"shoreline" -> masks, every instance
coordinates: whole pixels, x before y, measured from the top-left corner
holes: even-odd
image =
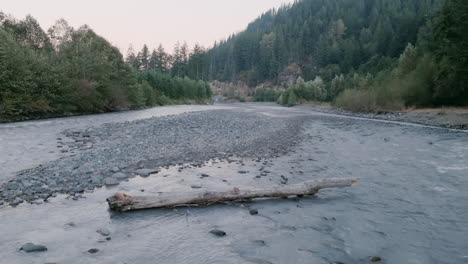
[[[408,109],[400,111],[387,111],[364,113],[353,112],[328,105],[306,104],[300,104],[295,107],[306,107],[314,111],[325,113],[356,117],[363,118],[411,123],[459,130],[468,130],[468,108],[435,108],[413,109]]]

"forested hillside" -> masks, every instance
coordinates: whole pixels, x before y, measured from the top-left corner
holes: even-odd
[[[338,97],[337,103],[348,108],[359,105],[356,110],[370,110],[376,108],[400,108],[404,106],[459,105],[468,103],[467,72],[467,54],[468,2],[463,0],[304,0],[265,13],[248,26],[246,30],[216,44],[207,53],[207,64],[204,68],[205,79],[244,83],[253,87],[265,82],[289,88],[280,99],[281,104],[295,104],[297,99],[331,101]],[[296,85],[289,86],[296,80]]]
[[[22,120],[36,118],[88,113],[93,113],[183,102],[188,99],[199,100],[211,97],[211,91],[207,83],[186,78],[173,77],[167,73],[143,67],[133,68],[125,62],[120,51],[86,25],[76,29],[69,26],[65,20],[60,20],[46,32],[39,25],[33,17],[28,16],[23,20],[18,20],[0,12],[0,121]],[[140,57],[138,64],[144,63]]]

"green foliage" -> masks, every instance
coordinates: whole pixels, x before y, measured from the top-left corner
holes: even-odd
[[[254,95],[254,100],[257,102],[275,102],[277,101],[279,97],[279,93],[275,90],[274,89],[262,88],[257,88]]]
[[[203,81],[197,81],[187,78],[174,78],[168,74],[169,57],[162,47],[150,54],[146,44],[136,57],[131,49],[126,63],[118,49],[97,34],[87,26],[83,26],[76,30],[70,27],[65,20],[60,20],[45,33],[31,16],[19,21],[0,13],[0,121],[16,120],[86,113],[93,113],[173,103],[175,99],[179,100],[194,99],[201,100],[211,97],[212,93],[208,84]],[[184,44],[180,50],[183,65],[188,63],[188,48]],[[202,48],[198,48],[197,56],[201,56],[205,53]],[[195,74],[201,76],[200,72]]]

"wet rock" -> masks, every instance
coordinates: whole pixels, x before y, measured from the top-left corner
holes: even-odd
[[[374,257],[370,257],[369,260],[372,262],[378,262],[382,261],[382,258],[377,256],[372,256]]]
[[[88,252],[92,254],[94,254],[98,252],[99,250],[100,249],[93,248],[91,249],[89,249]]]
[[[191,188],[196,189],[200,189],[203,187],[199,185],[192,185]]]
[[[31,243],[26,243],[19,249],[27,253],[36,252],[47,251],[47,247],[42,245],[38,245]]]
[[[281,175],[281,184],[287,184],[289,179],[283,175]]]
[[[10,203],[10,206],[15,207],[22,203],[23,203],[23,199],[22,199],[18,197],[14,199],[13,202]]]
[[[110,177],[115,179],[122,180],[127,179],[128,177],[127,175],[121,172],[117,172],[119,173],[115,173]]]
[[[238,173],[241,174],[246,174],[250,172],[243,170],[239,170]]]
[[[210,233],[217,236],[221,237],[226,235],[226,232],[223,231],[218,229],[214,229],[209,232]]]
[[[118,180],[114,178],[108,177],[109,178],[105,178],[103,181],[104,185],[109,186],[114,186],[119,184],[119,181]]]
[[[253,243],[259,246],[266,246],[266,242],[263,240],[256,240],[254,241],[253,242]]]
[[[201,178],[205,178],[209,177],[209,175],[204,173],[202,173],[201,176]]]
[[[251,215],[258,215],[258,210],[256,209],[250,209],[249,212]]]
[[[104,228],[101,228],[95,231],[101,235],[106,237],[110,235],[110,231],[108,229]]]
[[[136,174],[142,177],[147,177],[151,175],[152,174],[159,172],[159,170],[155,169],[140,169],[135,171]]]

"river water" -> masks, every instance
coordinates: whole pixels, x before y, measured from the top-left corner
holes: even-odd
[[[72,201],[60,196],[43,205],[21,205],[16,208],[0,207],[0,263],[291,263],[370,263],[370,257],[378,256],[383,260],[379,263],[468,263],[468,133],[410,124],[385,122],[317,113],[304,107],[286,108],[270,105],[229,105],[231,111],[255,111],[268,117],[275,116],[302,115],[308,117],[301,132],[305,139],[292,152],[279,158],[260,161],[240,158],[233,162],[213,160],[201,168],[185,168],[173,167],[147,178],[135,178],[114,188],[103,188],[85,195],[87,199]],[[258,187],[280,184],[282,177],[288,178],[288,183],[296,183],[312,179],[335,177],[360,177],[359,185],[351,188],[324,190],[314,197],[287,199],[260,200],[250,203],[219,204],[207,207],[152,210],[121,214],[109,212],[105,199],[116,192],[124,192],[134,195],[149,195],[159,192],[191,191],[194,185],[207,189]],[[47,145],[48,138],[53,142],[60,131],[71,127],[97,125],[107,122],[119,122],[152,116],[156,113],[175,114],[188,111],[217,109],[221,106],[173,107],[95,116],[78,117],[1,125],[0,156],[6,179],[16,171],[54,158],[55,153],[46,154],[56,147]],[[26,242],[40,243],[48,247],[48,252],[28,254],[17,250]],[[109,228],[111,240],[107,242],[95,231],[100,228]],[[216,237],[208,233],[213,228],[222,229],[228,234],[224,237]],[[257,209],[260,214],[253,216],[249,214],[249,208]],[[96,254],[87,253],[90,248],[100,249]],[[265,170],[270,172],[265,176],[257,178]],[[201,173],[209,174],[209,178],[200,178]],[[15,167],[14,161],[27,164]],[[239,175],[238,170],[249,171]]]

